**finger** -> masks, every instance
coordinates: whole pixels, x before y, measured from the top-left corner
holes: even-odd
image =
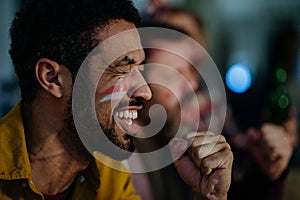
[[[267,142],[271,141],[276,141],[286,134],[284,134],[285,132],[283,126],[281,126],[270,124],[264,124],[261,129],[262,135],[263,135],[263,139]]]
[[[172,139],[171,139],[169,143],[169,147],[173,161],[178,159],[179,158],[180,158],[187,149],[189,145],[188,141],[184,139],[178,138],[174,138]]]
[[[267,159],[271,160],[269,161],[274,161],[280,158],[281,151],[280,147],[281,149],[285,144],[285,134],[284,130],[282,126],[280,126],[269,124],[264,124],[261,129],[262,131],[263,136],[262,145],[263,152],[265,153]]]
[[[225,149],[227,150],[217,152],[217,153],[211,155],[204,158],[201,163],[200,168],[206,175],[208,175],[213,171],[211,170],[220,169],[225,169],[230,168],[233,160],[233,154],[231,150]]]
[[[274,162],[275,161],[279,160],[281,157],[278,153],[274,152],[271,152],[268,156],[268,158],[269,160]]]
[[[189,141],[192,146],[198,146],[204,144],[214,143],[221,142],[226,142],[226,141],[225,137],[219,134],[215,134],[210,132],[203,131],[205,132],[192,132],[187,134],[185,138],[186,139]]]
[[[201,159],[217,152],[220,151],[227,149],[229,150],[231,149],[229,144],[225,142],[221,142],[223,143],[212,143],[208,144],[200,145],[196,147],[191,147],[188,149],[189,153],[193,155],[193,157],[200,159]]]
[[[216,144],[208,144],[204,145],[194,148],[189,148],[189,155],[192,159],[198,168],[199,167],[205,174],[209,174],[211,172],[212,168],[206,168],[205,165],[203,167],[202,163],[204,159],[211,156],[211,155],[215,155],[216,153],[221,152],[225,150],[230,150],[230,147],[228,143],[218,143]]]
[[[226,141],[225,137],[222,135],[218,135],[210,136],[212,135],[209,135],[205,136],[196,136],[193,140],[191,144],[191,147],[194,148],[202,145],[211,144],[221,143],[225,143]]]
[[[286,157],[287,156],[289,156],[291,151],[292,151],[293,147],[290,143],[288,139],[286,137],[282,137],[279,139],[278,137],[278,140],[274,143],[272,148],[269,148],[269,151],[267,157],[270,161],[276,161]]]
[[[197,136],[216,136],[216,134],[208,131],[203,131],[199,132],[189,132],[186,136],[185,138],[189,140],[190,139],[192,139],[196,137]]]

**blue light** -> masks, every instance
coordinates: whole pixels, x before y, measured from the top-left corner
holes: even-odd
[[[226,75],[225,79],[227,87],[232,91],[236,93],[243,93],[247,91],[251,85],[252,81],[252,77],[248,67],[242,64],[236,64],[232,66],[231,66],[227,72]]]

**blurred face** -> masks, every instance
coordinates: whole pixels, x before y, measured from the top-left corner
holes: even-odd
[[[137,133],[137,126],[139,118],[138,111],[142,109],[144,101],[150,99],[152,94],[141,73],[144,67],[141,63],[144,61],[145,57],[139,38],[138,32],[136,30],[127,37],[134,38],[133,42],[128,42],[128,38],[124,38],[124,44],[114,44],[107,47],[111,50],[118,48],[131,48],[138,49],[133,51],[125,53],[109,64],[102,74],[97,86],[95,100],[96,112],[98,120],[107,137],[117,146],[127,151],[134,151],[134,146],[131,138]],[[114,20],[101,30],[98,36],[102,42],[104,40],[111,36],[130,29],[135,29],[134,25],[124,20]]]
[[[149,55],[147,59],[147,63],[155,63],[160,65],[151,66],[151,64],[147,70],[146,78],[150,85],[153,94],[153,98],[151,100],[150,104],[161,104],[166,110],[168,115],[168,119],[172,120],[176,115],[177,117],[180,110],[179,104],[189,93],[194,91],[198,86],[198,81],[195,70],[190,63],[183,58],[179,56],[166,51],[156,49],[149,51]],[[163,48],[168,49],[172,49],[178,45],[178,48],[183,48],[182,41],[170,41],[166,42],[159,42],[164,45]],[[153,82],[157,82],[157,79],[160,84],[152,84]]]

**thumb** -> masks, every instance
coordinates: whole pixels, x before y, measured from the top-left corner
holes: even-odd
[[[171,141],[170,139],[169,146],[171,154],[173,160],[176,160],[180,158],[184,153],[187,149],[189,144],[188,145],[188,141],[184,139],[178,138],[173,138]]]
[[[184,139],[174,138],[169,142],[170,152],[171,150],[171,155],[173,159],[175,167],[180,176],[185,183],[193,188],[194,188],[199,181],[200,177],[202,177],[202,175],[199,169],[194,163],[188,155],[184,154],[184,153],[187,149],[189,146],[189,142]]]

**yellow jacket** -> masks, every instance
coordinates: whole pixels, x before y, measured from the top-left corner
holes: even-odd
[[[33,182],[32,178],[29,157],[27,151],[23,124],[21,112],[21,103],[18,103],[5,117],[0,120],[0,200],[36,200],[45,199]],[[130,174],[113,169],[106,166],[96,160],[93,160],[87,169],[78,175],[76,181],[74,189],[72,190],[71,199],[74,200],[98,200],[102,199],[107,200],[131,199],[129,200],[141,199],[135,193]]]

